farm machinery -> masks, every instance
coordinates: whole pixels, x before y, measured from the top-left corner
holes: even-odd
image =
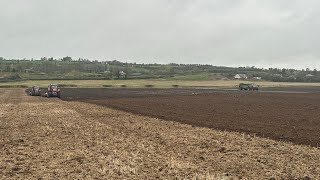
[[[258,91],[259,90],[259,86],[253,83],[248,84],[242,83],[239,84],[239,89],[242,90],[249,90],[250,92],[250,90],[254,91]]]
[[[41,96],[41,91],[40,87],[36,86],[32,86],[29,92],[29,95],[32,96]]]
[[[56,97],[60,98],[61,93],[61,89],[60,89],[59,85],[55,84],[51,84],[48,86],[47,93],[46,91],[45,96],[49,98],[50,97]]]

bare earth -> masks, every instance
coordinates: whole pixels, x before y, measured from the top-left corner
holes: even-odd
[[[320,88],[318,87],[302,87],[291,88],[274,88],[264,89],[258,92],[233,90],[203,89],[185,89],[181,88],[169,89],[154,89],[150,88],[138,89],[128,89],[124,88],[118,89],[94,88],[96,89],[85,88],[63,89],[61,99],[69,101],[77,101],[97,104],[115,109],[150,117],[159,118],[165,120],[174,121],[199,127],[205,127],[223,131],[232,131],[250,134],[282,141],[286,141],[316,147],[320,147]]]
[[[17,89],[15,90],[0,90],[0,179],[111,179],[228,179],[232,178],[259,179],[282,178],[287,179],[320,178],[320,149],[281,142],[235,133],[224,132],[205,128],[199,128],[188,125],[141,116],[87,103],[62,101],[58,99],[50,99],[38,97],[28,97],[23,90]]]
[[[84,101],[117,109],[141,115],[159,118],[165,120],[174,121],[199,127],[205,127],[223,131],[232,131],[265,137],[280,141],[284,141],[316,147],[320,147],[320,93],[251,93],[253,92],[245,93],[233,92],[227,93],[217,92],[210,94],[202,95],[159,97],[123,98],[92,100],[84,100]]]

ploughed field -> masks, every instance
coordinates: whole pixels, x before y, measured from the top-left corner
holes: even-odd
[[[310,145],[316,147],[320,147],[320,94],[317,88],[280,88],[276,89],[269,89],[258,92],[246,92],[221,90],[185,89],[64,89],[62,99],[72,101],[80,101],[92,103],[130,112],[141,115],[149,116],[171,121],[175,121],[199,127],[205,127],[223,130],[241,132],[282,141],[287,141],[299,144]]]

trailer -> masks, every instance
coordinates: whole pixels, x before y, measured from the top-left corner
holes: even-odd
[[[30,89],[29,94],[31,96],[41,96],[41,91],[40,87],[36,86],[32,86]]]

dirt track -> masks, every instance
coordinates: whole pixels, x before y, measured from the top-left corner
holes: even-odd
[[[319,149],[283,143],[236,133],[222,132],[204,128],[197,128],[187,125],[145,117],[110,109],[100,106],[77,102],[66,102],[55,99],[28,96],[21,90],[0,90],[0,179],[142,179],[153,179],[157,178],[164,179],[229,179],[230,177],[256,179],[282,178],[286,179],[311,177],[316,179],[320,178],[320,153]]]
[[[182,89],[164,90],[142,89],[131,90],[125,89],[95,89],[91,91],[88,89],[78,89],[75,91],[67,91],[62,99],[89,102],[117,109],[172,121],[176,121],[200,127],[207,127],[216,129],[249,133],[282,141],[289,141],[299,144],[310,145],[316,147],[320,147],[320,93],[317,92],[318,88],[283,88],[280,94],[279,87],[276,92],[263,91],[261,92],[249,92],[210,90]]]

